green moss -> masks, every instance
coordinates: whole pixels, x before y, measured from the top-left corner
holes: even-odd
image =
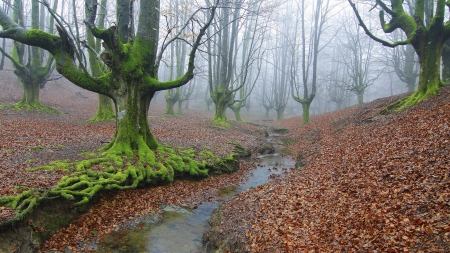
[[[28,150],[41,150],[46,148],[42,146],[41,146],[34,146],[27,149]]]
[[[381,111],[380,112],[379,114],[384,114],[382,115],[388,114],[393,111],[394,112],[400,112],[413,106],[432,96],[437,94],[439,91],[439,81],[436,81],[434,85],[428,85],[426,89],[419,89],[415,92],[409,96],[392,104],[391,104]]]
[[[179,147],[175,148],[165,145],[161,145],[153,151],[148,148],[143,141],[137,146],[137,150],[132,151],[125,144],[116,142],[107,150],[93,158],[77,162],[59,161],[54,161],[50,165],[31,169],[36,170],[42,169],[49,170],[61,169],[70,174],[62,177],[57,186],[48,191],[39,191],[32,189],[28,189],[16,196],[6,196],[0,198],[0,205],[9,206],[15,209],[16,215],[12,220],[16,220],[22,218],[44,199],[58,197],[73,201],[77,206],[86,204],[99,192],[105,190],[119,190],[130,189],[145,185],[168,182],[172,182],[175,177],[208,177],[209,170],[217,165],[226,167],[225,171],[232,171],[231,163],[237,163],[237,155],[233,154],[223,159],[216,158],[209,148],[198,152],[192,148],[187,149]],[[95,170],[91,169],[93,165],[97,165]],[[105,168],[99,172],[98,168]]]
[[[28,190],[29,189],[28,186],[17,186],[12,189],[16,190]]]
[[[116,116],[115,116],[114,112],[109,112],[111,113],[98,113],[93,117],[88,120],[91,122],[96,122],[111,121],[115,120]]]
[[[54,108],[42,105],[39,101],[37,101],[30,103],[26,101],[22,100],[14,104],[1,106],[4,108],[11,109],[13,109],[19,111],[36,111],[43,112],[51,114],[62,114],[60,111]]]
[[[223,127],[229,128],[231,126],[229,122],[228,122],[226,118],[215,117],[212,121],[212,123],[219,125]]]

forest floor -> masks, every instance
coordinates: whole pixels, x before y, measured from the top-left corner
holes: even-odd
[[[248,252],[450,252],[450,87],[444,87],[439,94],[403,112],[387,115],[375,115],[384,107],[406,94],[380,99],[364,105],[313,117],[308,125],[300,126],[301,118],[296,118],[275,122],[276,126],[288,128],[290,132],[283,137],[288,147],[296,152],[306,166],[279,180],[239,194],[221,205],[220,219],[207,235],[216,244],[223,237],[232,248],[241,246]]]
[[[305,166],[273,182],[244,192],[224,202],[221,208],[221,219],[208,233],[209,241],[225,240],[234,245],[243,245],[248,252],[401,252],[449,252],[450,245],[450,88],[444,88],[440,94],[402,113],[374,116],[372,115],[400,96],[377,100],[371,103],[331,113],[311,117],[311,123],[300,127],[301,117],[295,117],[270,124],[274,127],[285,128],[291,130],[281,138],[301,159]],[[48,84],[41,92],[41,103],[59,109],[63,114],[56,115],[0,109],[0,196],[15,194],[26,188],[51,189],[65,173],[61,171],[43,172],[26,172],[28,168],[44,165],[54,160],[81,160],[83,151],[95,151],[114,136],[114,122],[92,123],[86,121],[96,113],[96,95],[68,84],[56,81]],[[149,188],[105,193],[89,211],[59,230],[42,245],[42,252],[55,251],[88,252],[87,245],[94,240],[145,215],[161,213],[161,206],[172,204],[193,207],[205,201],[218,200],[217,189],[240,183],[252,168],[252,164],[242,162],[240,172],[208,178],[198,182],[178,180],[170,184]],[[178,146],[208,146],[217,154],[227,156],[233,148],[228,142],[239,142],[244,148],[256,150],[265,132],[252,124],[233,122],[231,128],[223,129],[210,123],[212,113],[196,110],[186,110],[184,115],[169,117],[163,115],[163,104],[152,104],[149,117],[151,129],[160,142]],[[0,104],[17,102],[21,95],[20,85],[9,82],[0,82]],[[6,219],[12,215],[11,210],[0,208],[0,219]],[[245,120],[255,120],[242,115]],[[0,80],[5,80],[0,71]]]

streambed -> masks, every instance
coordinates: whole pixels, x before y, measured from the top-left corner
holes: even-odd
[[[151,218],[142,222],[140,226],[130,229],[119,230],[104,237],[103,242],[96,245],[91,246],[99,252],[111,252],[115,253],[130,252],[149,252],[153,253],[174,252],[184,253],[203,252],[202,238],[203,234],[208,228],[208,221],[213,211],[219,206],[220,202],[252,187],[255,187],[266,183],[278,175],[282,174],[286,169],[295,167],[295,161],[288,156],[284,156],[290,152],[279,145],[275,145],[275,153],[271,154],[258,156],[257,158],[249,161],[255,162],[257,166],[245,182],[241,185],[224,188],[218,191],[221,201],[209,202],[202,203],[195,209],[189,209],[176,206],[163,206],[164,215],[158,219]],[[272,140],[271,136],[268,141]]]

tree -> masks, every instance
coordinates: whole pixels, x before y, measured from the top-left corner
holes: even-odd
[[[186,43],[180,41],[176,41],[170,45],[171,58],[170,59],[170,79],[178,78],[184,74],[185,63],[186,59]],[[185,21],[188,17],[188,9],[187,2],[180,5],[178,0],[170,1],[169,9],[166,14],[167,23],[169,34],[173,32],[178,33],[180,32],[180,28],[177,24],[179,20]],[[182,88],[178,87],[174,89],[167,90],[165,94],[166,106],[165,115],[175,115],[176,113],[174,109],[175,104],[181,99],[182,93],[181,89]],[[181,114],[181,107],[179,112]]]
[[[113,99],[116,109],[116,133],[111,142],[102,149],[104,151],[99,157],[69,165],[76,166],[77,173],[85,173],[63,178],[57,187],[39,197],[39,193],[27,193],[28,195],[12,199],[16,205],[18,201],[26,203],[19,206],[26,211],[44,197],[55,194],[71,199],[79,198],[78,204],[86,203],[97,192],[103,189],[125,189],[137,187],[141,183],[171,182],[175,175],[188,174],[194,176],[204,176],[208,173],[206,161],[202,163],[194,160],[189,156],[179,157],[173,149],[159,145],[150,130],[147,118],[150,102],[157,91],[180,87],[193,78],[194,62],[195,54],[208,27],[214,16],[217,5],[207,8],[200,8],[192,14],[191,22],[182,25],[196,30],[197,36],[191,38],[191,48],[189,56],[187,71],[179,78],[165,82],[158,80],[158,69],[164,50],[182,34],[177,34],[170,38],[166,37],[158,46],[159,36],[160,4],[158,0],[133,1],[129,0],[118,1],[116,7],[116,24],[102,30],[95,25],[98,3],[94,0],[86,7],[90,13],[84,23],[95,37],[102,40],[104,49],[99,58],[111,69],[101,77],[93,77],[86,69],[85,61],[78,38],[74,37],[69,28],[59,22],[57,28],[59,36],[37,29],[26,29],[10,18],[4,11],[0,10],[0,25],[4,28],[0,33],[0,37],[9,38],[22,43],[46,49],[55,58],[56,68],[59,73],[78,86],[107,96]],[[135,33],[134,29],[133,6],[140,3],[138,25]],[[87,169],[95,163],[105,167],[105,171],[95,172]],[[49,11],[54,14],[46,1],[43,1]],[[157,160],[157,156],[162,156],[163,161]],[[37,4],[37,0],[32,1]]]
[[[183,114],[182,109],[182,105],[184,101],[184,103],[185,107],[183,108],[188,109],[188,107],[189,101],[196,88],[195,79],[195,77],[193,80],[186,85],[182,87],[180,87],[180,97],[178,101],[177,102],[177,114]]]
[[[241,87],[238,92],[234,92],[232,100],[228,103],[228,107],[234,112],[237,121],[243,122],[240,114],[240,110],[250,104],[249,97],[259,77],[260,72],[260,68],[262,61],[259,60],[257,74],[253,77],[254,69],[253,63],[257,60],[255,59],[261,57],[257,55],[260,51],[261,45],[263,41],[264,31],[258,31],[259,19],[259,15],[254,16],[249,16],[243,25],[245,27],[242,42],[240,74],[237,78],[238,86]],[[262,0],[259,5],[254,3],[252,12],[258,13]]]
[[[352,22],[347,22],[352,19],[350,18],[346,20],[347,24],[343,26],[345,33],[345,40],[341,42],[341,48],[345,49],[340,51],[340,58],[345,68],[348,78],[342,79],[342,88],[355,93],[358,99],[358,104],[363,104],[364,94],[367,88],[372,85],[381,73],[379,70],[377,75],[370,77],[371,71],[372,60],[374,56],[373,44],[372,40],[366,38],[361,32],[360,26]]]
[[[270,92],[268,85],[268,65],[266,62],[265,67],[265,69],[263,73],[262,82],[262,91],[261,95],[257,96],[259,99],[257,100],[258,104],[264,107],[265,111],[265,118],[268,119],[269,119],[269,113],[272,108],[271,102],[270,100],[271,96],[270,95],[269,96]]]
[[[387,65],[392,66],[399,79],[407,85],[408,92],[414,92],[416,88],[417,83],[417,79],[419,75],[419,67],[416,54],[412,45],[408,44],[406,45],[400,46],[393,48],[393,53],[392,50],[388,50]],[[393,40],[404,40],[405,38],[404,34],[397,30],[392,33]],[[413,0],[406,0],[407,10],[409,14],[414,13],[414,4]]]
[[[107,72],[107,67],[103,63],[97,56],[100,52],[101,48],[101,40],[94,37],[92,33],[88,28],[86,31],[87,44],[90,50],[88,52],[90,70],[93,77],[99,77]],[[98,107],[96,115],[90,120],[95,121],[102,121],[115,119],[115,114],[112,105],[112,100],[107,96],[102,94],[98,94]],[[100,5],[101,7],[98,17],[97,22],[97,27],[104,30],[105,26],[106,8],[107,4],[107,0],[102,0]],[[87,5],[92,5],[91,0],[86,0]],[[88,16],[89,14],[87,8],[85,15]],[[74,11],[75,12],[77,6],[73,5]]]
[[[404,46],[394,48],[394,52],[391,57],[392,65],[397,75],[402,82],[406,83],[407,88],[409,93],[415,91],[417,83],[417,77],[419,76],[419,72],[418,65],[416,59],[416,54],[412,46],[408,44]]]
[[[399,28],[405,34],[406,39],[391,42],[378,37],[367,28],[355,4],[352,0],[348,0],[360,24],[368,36],[385,46],[393,48],[402,45],[410,44],[414,49],[418,57],[420,67],[418,87],[414,93],[408,97],[391,105],[387,109],[401,110],[411,106],[436,93],[443,84],[440,79],[440,62],[442,55],[442,51],[444,44],[450,37],[450,23],[446,22],[445,7],[450,7],[450,2],[444,0],[430,1],[416,0],[414,8],[414,13],[409,14],[404,10],[403,0],[389,0],[390,6],[382,0],[373,0],[375,7],[379,9],[379,17],[382,30],[386,33],[392,33]]]
[[[312,11],[307,11],[308,6],[305,6],[305,0],[301,0],[297,8],[300,12],[301,22],[301,28],[298,26],[298,19],[296,20],[295,29],[292,46],[292,58],[290,80],[292,88],[292,96],[297,102],[302,104],[303,112],[303,124],[309,123],[310,106],[316,95],[317,87],[317,69],[319,52],[324,48],[320,44],[323,33],[325,29],[324,25],[327,21],[330,10],[331,9],[329,0],[316,0],[312,7]],[[307,13],[312,13],[310,27],[310,32],[308,38],[306,35],[306,19],[308,18]],[[297,38],[297,32],[300,28],[301,30],[301,38]],[[298,39],[301,46],[301,51],[298,53]],[[300,52],[301,58],[301,62],[297,61]],[[301,67],[301,78],[299,74],[299,67]]]
[[[43,110],[49,110],[50,108],[42,105],[39,100],[39,96],[40,88],[43,87],[54,68],[54,59],[51,55],[45,54],[42,50],[37,47],[28,47],[16,40],[11,55],[7,54],[4,49],[0,49],[4,55],[10,59],[14,68],[14,72],[18,77],[24,89],[23,98],[14,106],[21,108]],[[32,1],[31,8],[31,29],[45,29],[45,13],[39,10],[39,3],[36,1]],[[10,21],[23,26],[25,25],[24,16],[24,6],[22,0],[14,0],[13,5],[13,20]],[[48,33],[52,33],[53,29],[54,19],[50,18]],[[53,9],[56,9],[58,1],[54,1]],[[2,9],[2,13],[6,14]]]
[[[348,91],[342,88],[342,83],[346,83],[345,79],[349,77],[346,76],[343,66],[341,69],[340,59],[333,59],[331,71],[329,81],[328,79],[326,90],[327,88],[327,93],[331,102],[335,103],[338,110],[342,109],[344,103],[348,97]],[[333,58],[338,58],[339,56],[337,52],[336,45],[333,51]]]
[[[286,29],[279,29],[279,33],[277,35],[277,40],[276,44],[279,46],[273,51],[273,58],[274,62],[272,80],[272,84],[269,89],[271,91],[266,95],[268,95],[267,100],[273,110],[275,110],[277,115],[277,120],[282,120],[284,117],[284,113],[290,96],[289,71],[288,72],[289,67],[292,63],[289,58],[289,49],[288,44],[290,43],[289,40],[285,39],[286,35],[284,32],[290,30]],[[267,108],[266,113],[267,115]]]
[[[254,1],[250,2],[250,7],[244,8],[247,4],[244,0],[235,0],[228,3],[220,10],[219,21],[214,31],[211,26],[208,33],[211,37],[215,37],[214,43],[218,46],[213,47],[212,39],[208,41],[208,80],[211,97],[215,105],[215,114],[212,122],[219,124],[228,125],[226,114],[226,109],[236,103],[242,102],[247,98],[249,93],[241,95],[235,99],[236,93],[249,83],[248,78],[248,71],[251,67],[259,51],[262,37],[264,33],[258,29],[259,15],[263,1]],[[242,52],[242,58],[240,59],[241,67],[237,69],[240,46],[239,30],[243,25],[240,21],[242,17],[248,17],[247,21],[252,19],[252,15],[256,15],[254,21],[250,21],[244,33]],[[240,14],[242,10],[248,10],[244,13]],[[253,89],[246,89],[249,92]],[[243,108],[238,106],[234,109],[241,108]],[[237,115],[238,119],[241,116]]]

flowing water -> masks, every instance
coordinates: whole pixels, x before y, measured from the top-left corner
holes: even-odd
[[[162,218],[157,222],[153,219],[144,221],[144,225],[137,228],[119,231],[104,237],[104,242],[95,246],[98,252],[125,252],[129,253],[138,252],[165,253],[187,253],[202,252],[202,235],[208,228],[208,221],[214,209],[216,209],[220,203],[214,202],[207,202],[200,205],[195,209],[189,210],[180,207],[166,206],[163,208],[165,211]],[[291,158],[280,155],[288,153],[288,150],[284,149],[280,146],[275,146],[276,153],[272,154],[259,156],[256,161],[259,165],[256,169],[252,170],[252,174],[244,184],[219,190],[219,195],[224,198],[228,198],[248,189],[265,183],[269,181],[271,175],[281,174],[284,171],[280,168],[291,168],[295,167],[295,163]]]

